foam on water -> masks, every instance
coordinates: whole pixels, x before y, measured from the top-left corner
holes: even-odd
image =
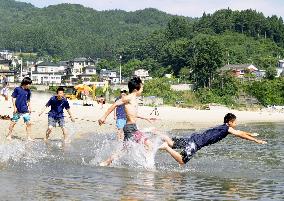
[[[108,140],[110,139],[105,139],[101,141],[97,144],[95,141],[94,148],[94,158],[88,163],[96,166],[101,162],[109,157],[113,154],[119,155],[113,161],[111,165],[113,167],[122,167],[137,168],[142,169],[155,170],[155,156],[162,142],[160,138],[152,133],[152,129],[147,129],[145,133],[146,137],[152,142],[152,150],[147,150],[144,144],[134,142],[130,141],[126,142],[117,141],[116,139]]]

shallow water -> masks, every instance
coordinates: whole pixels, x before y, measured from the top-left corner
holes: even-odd
[[[9,144],[0,144],[0,200],[158,200],[280,200],[284,200],[284,139],[283,134],[284,124],[255,124],[239,126],[239,128],[259,133],[261,138],[268,141],[268,145],[259,145],[239,139],[229,137],[216,144],[200,150],[184,168],[180,168],[166,153],[158,151],[154,158],[142,152],[143,147],[128,148],[131,150],[119,160],[115,161],[111,167],[99,167],[98,163],[110,155],[111,151],[123,146],[115,140],[115,135],[97,134],[99,135],[89,134],[83,139],[74,139],[70,145],[64,147],[60,141],[52,141],[47,145],[40,140],[31,143],[15,140]],[[185,135],[193,131],[172,131],[172,135]],[[155,148],[161,143],[157,139]]]

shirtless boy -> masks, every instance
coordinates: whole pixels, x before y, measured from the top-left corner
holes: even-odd
[[[126,118],[127,120],[126,124],[123,129],[124,133],[124,141],[128,141],[129,140],[134,141],[138,143],[142,143],[145,145],[146,149],[150,149],[151,147],[151,141],[145,137],[143,133],[139,131],[138,130],[136,124],[137,118],[143,119],[149,121],[151,124],[151,120],[155,120],[152,118],[146,118],[138,115],[138,103],[137,96],[138,98],[141,94],[143,90],[143,84],[140,78],[138,77],[134,77],[129,81],[128,86],[129,90],[129,94],[116,101],[106,112],[103,116],[103,117],[98,120],[99,124],[100,125],[104,124],[109,114],[117,107],[121,105],[125,105]],[[114,154],[108,159],[100,164],[101,166],[105,166],[110,165],[113,160],[117,157],[117,154]]]

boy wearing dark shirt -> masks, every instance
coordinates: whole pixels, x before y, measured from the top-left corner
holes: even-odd
[[[27,140],[33,141],[33,140],[30,135],[31,135],[31,125],[30,120],[31,106],[30,104],[31,92],[29,88],[32,83],[32,81],[29,77],[25,77],[22,81],[20,86],[15,88],[12,94],[12,98],[13,106],[14,109],[12,121],[9,127],[9,131],[7,137],[8,141],[12,139],[12,132],[14,127],[20,118],[21,117],[23,117],[24,121],[26,124]]]
[[[236,120],[236,116],[231,113],[227,113],[224,118],[224,124],[207,130],[201,134],[194,133],[188,137],[178,138],[174,137],[172,139],[166,135],[161,135],[162,139],[165,141],[159,149],[165,150],[181,165],[185,164],[192,158],[195,153],[203,147],[219,142],[223,139],[229,134],[248,140],[253,141],[260,144],[265,144],[268,142],[261,140],[252,137],[257,135],[243,131],[235,130],[235,128],[237,125]],[[179,153],[173,149],[179,149],[183,150]]]
[[[65,127],[64,114],[63,110],[66,109],[70,117],[73,122],[75,121],[71,113],[69,104],[67,100],[64,96],[64,89],[61,87],[60,86],[57,90],[57,96],[55,96],[51,97],[49,101],[47,103],[42,111],[39,115],[39,116],[44,112],[47,107],[51,106],[51,109],[48,114],[48,127],[46,131],[46,134],[45,141],[47,141],[51,132],[53,127],[56,127],[56,123],[57,124],[61,127],[63,134],[65,143],[69,143],[70,141],[69,137],[68,136],[67,131]]]

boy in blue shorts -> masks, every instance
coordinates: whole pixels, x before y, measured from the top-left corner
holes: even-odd
[[[10,123],[9,130],[7,137],[8,141],[12,139],[12,132],[14,127],[20,118],[21,117],[23,117],[24,121],[25,125],[26,123],[27,140],[34,141],[31,137],[31,125],[30,120],[31,106],[30,104],[31,92],[29,88],[32,83],[32,81],[29,77],[25,77],[22,81],[20,86],[15,88],[12,94],[12,99],[14,111],[13,114],[12,122]]]
[[[118,131],[117,132],[117,136],[119,140],[123,140],[124,138],[124,136],[123,129],[126,124],[126,118],[125,105],[118,105],[114,110],[114,118],[116,121],[116,126]],[[120,95],[115,101],[117,101],[123,97],[127,95],[127,91],[125,90],[121,90]]]
[[[254,138],[258,134],[254,133],[250,133],[242,131],[236,130],[235,129],[237,125],[236,120],[236,116],[231,113],[227,113],[224,118],[224,124],[207,130],[201,134],[194,133],[188,137],[178,138],[171,138],[166,135],[160,135],[164,141],[160,149],[165,150],[181,165],[185,164],[192,158],[195,153],[203,147],[216,143],[220,141],[225,138],[228,134],[232,134],[234,136],[255,142],[261,144],[265,144],[268,142]],[[179,149],[183,150],[179,153],[173,149]]]
[[[71,113],[69,104],[67,100],[64,96],[64,89],[60,86],[57,90],[57,95],[50,98],[50,99],[47,103],[42,111],[39,115],[40,117],[47,107],[51,106],[51,109],[48,114],[48,127],[46,131],[46,136],[44,140],[47,141],[52,131],[52,128],[57,126],[55,125],[57,124],[61,127],[63,134],[65,143],[69,143],[70,141],[69,136],[68,138],[67,130],[65,127],[64,115],[64,111],[62,110],[66,109],[73,123],[74,122],[75,122],[74,118],[73,118]]]

